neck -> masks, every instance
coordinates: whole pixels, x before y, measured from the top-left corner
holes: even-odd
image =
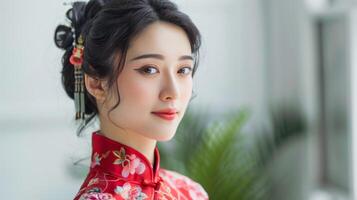
[[[120,143],[128,146],[138,151],[144,155],[153,166],[154,160],[154,150],[156,146],[157,141],[144,136],[138,133],[128,130],[126,130],[120,129],[116,127],[114,128],[110,126],[105,126],[105,125],[101,123],[99,133],[103,134],[104,136],[109,138]]]

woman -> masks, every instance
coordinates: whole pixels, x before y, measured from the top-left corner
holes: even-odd
[[[97,116],[100,123],[100,129],[92,133],[92,153],[90,169],[87,176],[74,199],[208,199],[207,194],[200,184],[195,182],[189,178],[176,172],[160,168],[160,157],[156,141],[167,141],[173,137],[187,107],[192,95],[192,79],[198,64],[198,51],[200,47],[200,33],[187,15],[179,11],[174,3],[167,0],[91,0],[87,2],[74,2],[66,14],[71,23],[70,27],[60,24],[55,30],[55,42],[58,47],[66,50],[62,59],[63,68],[62,73],[62,80],[65,90],[70,97],[75,100],[76,112],[76,119],[84,122],[78,131],[78,135],[89,122]]]

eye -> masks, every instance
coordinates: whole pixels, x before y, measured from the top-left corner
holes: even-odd
[[[146,66],[142,67],[138,69],[135,69],[141,73],[145,74],[146,75],[151,75],[155,73],[155,71],[159,71],[154,67],[150,66]]]
[[[190,74],[191,70],[192,72],[192,67],[184,67],[179,70],[180,71],[182,72],[183,71],[182,75],[183,74]]]

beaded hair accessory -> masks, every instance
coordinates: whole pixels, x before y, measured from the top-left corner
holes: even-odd
[[[73,41],[73,47],[72,54],[69,59],[69,62],[73,65],[74,69],[74,76],[75,80],[74,87],[74,101],[76,114],[75,115],[75,121],[80,119],[85,120],[85,106],[84,83],[84,75],[82,67],[83,63],[84,38],[82,34],[80,34],[76,42],[76,31],[74,26],[72,23],[79,20],[78,18],[78,14],[74,13],[74,7],[76,7],[76,10],[82,10],[82,8],[85,4],[85,2],[77,2],[71,1],[73,2],[63,2],[64,7],[65,6],[69,5],[73,7],[67,11],[66,16],[71,28],[70,31],[72,33]]]
[[[74,93],[75,107],[76,113],[75,118],[76,120],[81,119],[85,119],[85,109],[84,80],[82,67],[83,61],[83,52],[84,48],[83,44],[84,40],[82,35],[79,36],[78,41],[79,42],[75,43],[75,36],[73,33],[74,41],[74,47],[69,61],[74,67],[74,74],[75,80],[74,89],[75,89]]]

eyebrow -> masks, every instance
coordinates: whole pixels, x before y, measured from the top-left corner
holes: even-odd
[[[142,59],[149,58],[153,58],[161,60],[164,60],[164,56],[160,54],[146,54],[142,55],[135,57],[130,60],[131,61]],[[178,58],[180,59],[177,60],[192,60],[192,61],[194,60],[192,56],[188,55],[184,55]]]

